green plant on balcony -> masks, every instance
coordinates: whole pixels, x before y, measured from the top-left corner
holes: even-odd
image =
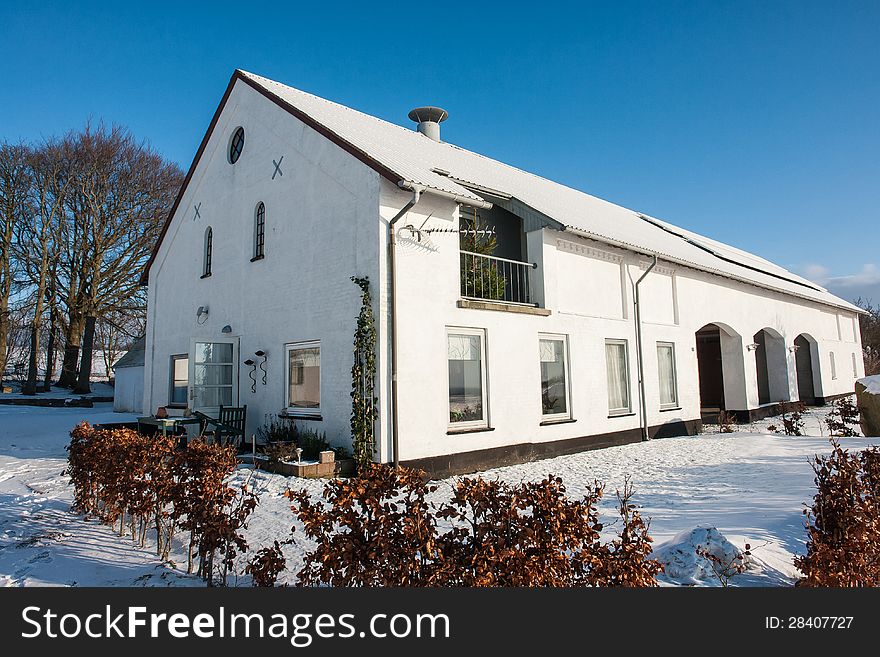
[[[463,254],[461,261],[461,289],[464,296],[473,297],[490,300],[500,300],[504,299],[507,281],[498,268],[495,262],[488,259]],[[461,250],[485,256],[492,256],[497,246],[497,238],[494,233],[478,228],[478,221],[466,227],[461,235],[460,246]]]

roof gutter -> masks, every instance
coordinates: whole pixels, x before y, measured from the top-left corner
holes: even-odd
[[[642,275],[634,284],[634,316],[639,385],[640,424],[643,442],[649,440],[644,373],[642,334],[640,304],[640,285],[652,270],[656,267],[658,258],[656,254],[653,254],[651,263]]]
[[[484,209],[489,209],[493,207],[492,203],[481,199],[464,196],[436,188],[421,185],[408,181],[401,180],[397,183],[399,188],[405,190],[414,192],[418,190],[422,193],[426,193],[453,201],[457,203],[479,208]]]

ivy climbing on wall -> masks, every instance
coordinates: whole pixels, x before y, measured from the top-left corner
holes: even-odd
[[[375,393],[376,355],[376,332],[368,277],[359,278],[352,275],[351,279],[361,290],[361,307],[357,320],[357,324],[353,344],[352,388],[351,392],[352,404],[351,422],[352,442],[352,450],[359,474],[364,472],[372,461],[375,449],[375,423],[378,417],[377,399]]]

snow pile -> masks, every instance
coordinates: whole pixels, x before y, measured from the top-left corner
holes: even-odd
[[[714,527],[705,526],[698,527],[678,533],[675,537],[655,550],[651,557],[663,563],[665,571],[661,578],[671,583],[681,585],[716,585],[721,583],[721,577],[731,577],[737,574],[738,567],[751,565],[749,557]]]
[[[875,375],[869,376],[857,380],[856,383],[859,383],[866,387],[866,392],[873,395],[880,395],[880,375]]]

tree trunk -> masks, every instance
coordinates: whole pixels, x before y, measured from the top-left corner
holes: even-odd
[[[6,301],[0,294],[0,387],[2,387],[3,379],[6,368],[7,360],[7,351],[8,347],[7,340],[9,330],[8,311]]]
[[[92,366],[92,357],[93,351],[96,319],[92,314],[86,317],[83,336],[83,340],[78,380],[74,392],[78,394],[91,394],[90,381]]]
[[[53,306],[50,311],[50,318],[48,338],[45,375],[43,385],[43,391],[48,393],[51,389],[51,381],[55,370],[56,350],[56,341],[55,310]]]
[[[76,315],[71,315],[69,324],[66,335],[61,375],[58,382],[58,386],[66,388],[72,388],[77,384],[78,376],[78,369],[80,349],[80,340],[82,336],[84,320],[82,316]]]
[[[39,347],[39,327],[35,319],[30,332],[30,345],[28,367],[26,379],[21,392],[25,395],[36,395],[38,355]]]

